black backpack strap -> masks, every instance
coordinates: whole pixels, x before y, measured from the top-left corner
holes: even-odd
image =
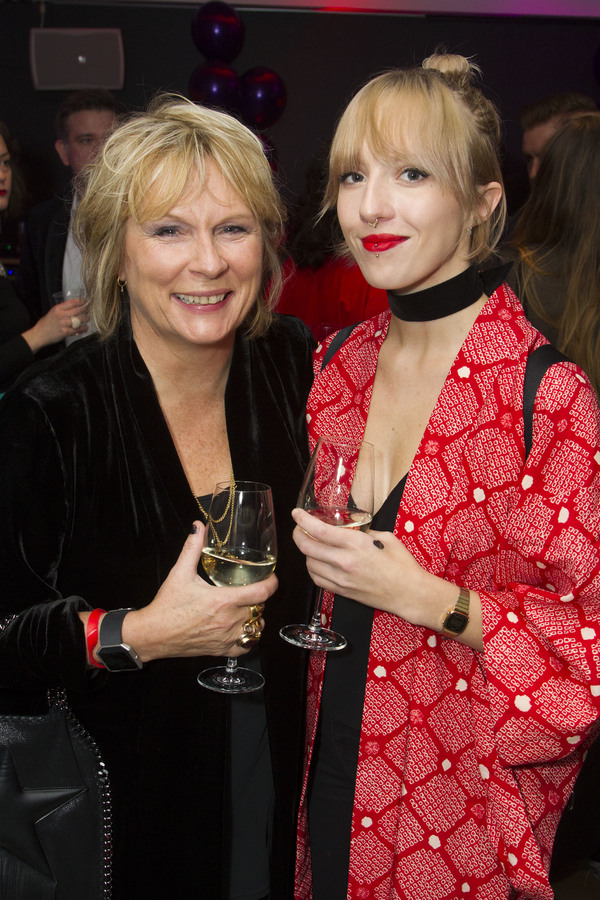
[[[321,371],[325,368],[335,353],[340,349],[355,327],[355,323],[351,325],[346,326],[336,333],[328,347],[322,360]]]
[[[506,281],[506,278],[513,266],[513,261],[504,263],[492,268],[480,271],[480,276],[484,292],[488,297],[492,295],[497,288]]]
[[[527,458],[531,449],[533,436],[533,417],[535,398],[542,379],[549,367],[558,362],[568,361],[564,355],[549,343],[536,349],[529,355],[526,366],[523,391],[524,442],[525,446],[525,458]]]

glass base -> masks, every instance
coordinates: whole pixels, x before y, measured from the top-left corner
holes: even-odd
[[[307,625],[289,625],[280,629],[280,635],[283,639],[292,644],[306,649],[332,651],[344,649],[347,645],[347,640],[341,635],[329,629],[320,627],[317,629]]]
[[[246,668],[240,668],[230,669],[224,666],[204,670],[197,676],[197,680],[200,685],[216,692],[232,694],[239,694],[253,692],[262,688],[265,682],[261,674]]]

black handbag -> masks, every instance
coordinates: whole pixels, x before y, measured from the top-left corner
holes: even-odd
[[[0,715],[0,897],[4,900],[109,900],[111,893],[111,806],[108,773],[96,744],[71,711],[64,690],[48,690],[49,710],[40,716]]]

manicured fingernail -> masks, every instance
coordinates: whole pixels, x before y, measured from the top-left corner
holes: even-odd
[[[379,549],[383,550],[384,548],[384,544],[379,540],[374,540],[373,543],[374,546]]]

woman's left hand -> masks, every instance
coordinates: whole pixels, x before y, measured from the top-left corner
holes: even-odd
[[[415,592],[417,583],[423,578],[431,577],[418,564],[409,552],[395,536],[388,532],[369,531],[368,533],[326,524],[301,509],[295,509],[292,514],[297,525],[293,534],[295,543],[307,559],[307,567],[312,579],[318,586],[357,601],[365,605],[399,615],[410,621],[410,598]],[[382,544],[383,550],[373,544],[377,540]]]
[[[312,579],[318,586],[376,609],[398,615],[409,623],[440,631],[445,614],[457,599],[457,586],[430,573],[420,566],[401,541],[389,532],[370,531],[366,533],[330,525],[297,508],[291,513],[297,526],[293,534],[295,543],[307,559],[307,567]],[[475,609],[474,622],[475,634],[463,641],[479,649],[481,629],[480,624],[481,610],[478,595],[471,591]]]

